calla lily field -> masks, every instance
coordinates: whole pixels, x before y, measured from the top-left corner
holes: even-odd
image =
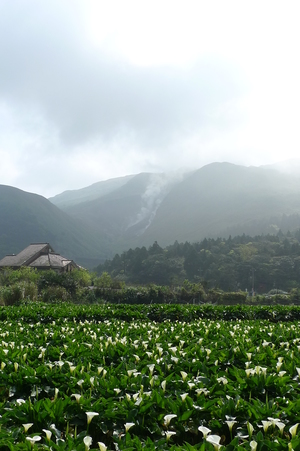
[[[290,312],[299,315],[299,311],[279,307],[270,314],[270,309],[244,307],[220,307],[214,311],[213,307],[180,306],[79,305],[67,304],[50,305],[30,303],[17,307],[2,307],[0,313],[0,450],[129,450],[284,450],[300,450],[300,329],[300,323]],[[236,311],[243,312],[244,319],[234,316]],[[158,309],[160,315],[153,318]]]

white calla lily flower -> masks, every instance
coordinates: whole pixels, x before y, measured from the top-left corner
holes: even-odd
[[[87,424],[89,425],[94,417],[99,415],[99,413],[95,412],[86,412],[87,418]]]
[[[131,428],[136,425],[134,424],[136,423],[129,422],[124,424],[125,428],[125,432],[127,433],[130,429]]]
[[[207,437],[211,432],[212,431],[208,428],[204,426],[199,426],[198,429],[203,435],[204,439],[208,438]]]
[[[89,436],[85,436],[83,440],[85,447],[85,451],[88,451],[90,449],[92,442],[92,438]]]
[[[175,414],[167,414],[169,415],[165,415],[164,418],[164,423],[166,427],[168,427],[172,419],[177,417],[177,415]]]

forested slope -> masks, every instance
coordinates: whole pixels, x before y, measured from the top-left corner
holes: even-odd
[[[253,286],[256,293],[265,293],[272,289],[288,290],[300,286],[300,230],[291,233],[284,234],[280,231],[277,235],[259,235],[251,237],[244,234],[233,238],[223,239],[206,239],[196,243],[175,243],[165,248],[160,247],[156,241],[150,248],[143,247],[129,250],[98,266],[97,271],[99,273],[106,271],[115,278],[128,282],[145,284],[152,283],[163,285],[173,285],[180,284],[186,279],[192,282],[202,282],[203,286],[218,287],[224,290],[246,290],[251,291]]]

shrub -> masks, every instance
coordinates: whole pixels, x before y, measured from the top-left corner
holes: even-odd
[[[225,294],[221,291],[216,289],[210,289],[207,294],[207,302],[213,304],[222,302],[223,294]]]
[[[247,293],[242,291],[238,291],[240,292],[225,292],[222,294],[222,298],[220,303],[228,305],[237,304],[244,304],[246,301],[247,297]]]
[[[0,295],[2,303],[6,306],[9,306],[19,304],[23,298],[23,292],[21,287],[20,284],[14,284],[10,286],[5,286],[0,288]]]
[[[75,298],[77,289],[79,284],[77,280],[72,277],[71,273],[64,273],[60,274],[51,270],[43,272],[38,281],[38,289],[41,294],[50,287],[55,288],[64,288],[67,292],[69,297]],[[58,289],[57,292],[60,292]],[[61,292],[63,293],[63,289]]]
[[[65,302],[70,300],[70,295],[66,289],[67,288],[65,288],[61,286],[50,286],[44,289],[43,289],[40,295],[42,301],[48,303],[55,303],[60,301]]]
[[[92,289],[85,287],[78,290],[76,298],[76,302],[80,303],[85,304],[105,303],[101,296],[98,295],[98,289]]]

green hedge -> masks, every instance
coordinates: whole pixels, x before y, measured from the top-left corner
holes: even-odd
[[[214,306],[209,304],[197,305],[177,305],[173,304],[167,305],[156,304],[148,305],[126,305],[122,304],[118,305],[108,304],[75,305],[72,303],[64,303],[53,305],[30,302],[26,305],[0,307],[0,321],[18,319],[25,322],[36,322],[49,323],[53,321],[67,321],[82,322],[86,320],[99,321],[121,319],[126,321],[141,320],[150,320],[158,322],[167,321],[183,321],[190,322],[197,319],[220,320],[230,321],[237,320],[268,320],[272,322],[285,321],[300,321],[300,306],[247,306],[243,305],[225,306]]]

